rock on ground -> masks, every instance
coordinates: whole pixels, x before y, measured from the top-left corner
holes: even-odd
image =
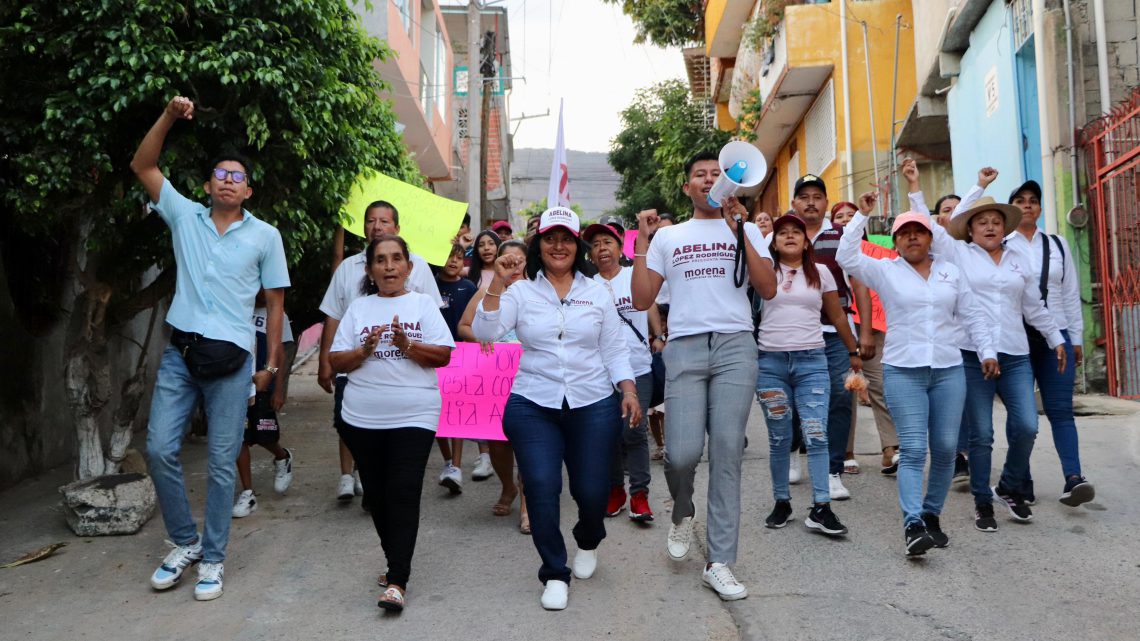
[[[64,498],[63,505],[69,527],[79,536],[95,536],[125,534],[133,534],[139,531],[155,512],[156,502],[155,488],[149,476],[137,473],[128,473],[102,476],[87,480],[73,482],[58,489]]]

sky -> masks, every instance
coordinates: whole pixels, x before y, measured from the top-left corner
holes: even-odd
[[[636,90],[670,78],[686,78],[681,49],[661,49],[648,44],[634,45],[635,30],[630,18],[624,15],[618,6],[605,4],[600,0],[502,0],[488,4],[506,7],[508,11],[514,83],[509,105],[512,118],[545,113],[549,108],[550,116],[511,123],[517,127],[514,143],[515,148],[549,148],[555,145],[559,99],[565,99],[564,127],[566,148],[581,151],[609,151],[611,139],[620,131],[620,113],[631,101]]]

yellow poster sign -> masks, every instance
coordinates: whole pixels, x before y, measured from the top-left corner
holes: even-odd
[[[467,207],[467,203],[451,200],[377,172],[370,172],[358,177],[342,210],[345,217],[344,227],[348,231],[363,238],[364,211],[369,203],[379,200],[388,201],[398,209],[399,217],[400,235],[407,243],[411,251],[421,256],[432,265],[444,265],[449,257],[452,242],[458,231]]]

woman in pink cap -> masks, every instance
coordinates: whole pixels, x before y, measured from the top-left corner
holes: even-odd
[[[882,359],[886,401],[896,425],[900,446],[900,458],[897,476],[900,507],[903,513],[906,556],[922,555],[932,547],[945,548],[950,541],[940,528],[940,516],[952,479],[960,423],[966,395],[966,380],[957,339],[964,326],[982,360],[981,366],[987,377],[997,376],[998,365],[986,319],[958,266],[930,252],[933,236],[929,216],[911,211],[897,217],[892,227],[892,237],[899,256],[890,260],[874,259],[860,251],[863,233],[877,196],[871,191],[859,198],[860,210],[846,226],[835,258],[844,270],[877,291],[886,312],[888,326]],[[923,492],[923,472],[929,450],[930,466],[925,496]]]
[[[597,548],[606,535],[604,523],[610,490],[610,467],[622,428],[639,425],[641,412],[628,346],[622,335],[623,324],[608,290],[587,276],[586,247],[578,238],[580,225],[577,215],[565,207],[554,207],[542,213],[536,238],[529,246],[525,262],[525,278],[507,288],[510,278],[522,259],[506,253],[495,261],[496,274],[479,307],[472,328],[478,340],[492,340],[514,329],[524,349],[503,417],[503,430],[514,449],[526,491],[533,541],[542,561],[538,576],[545,586],[541,601],[543,608],[557,611],[566,608],[571,574],[580,579],[590,579],[597,566]],[[567,552],[560,526],[560,501],[564,463],[579,516],[573,533],[578,549],[571,568],[567,566]]]

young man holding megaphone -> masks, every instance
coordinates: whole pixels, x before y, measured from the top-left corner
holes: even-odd
[[[752,336],[752,317],[745,279],[767,300],[775,296],[776,282],[769,252],[756,225],[742,222],[748,213],[733,195],[737,187],[760,182],[766,170],[763,157],[750,144],[746,150],[726,147],[720,156],[707,152],[696,155],[685,164],[686,179],[682,189],[693,203],[692,219],[674,226],[658,228],[659,217],[655,210],[640,211],[632,285],[633,305],[639,310],[649,309],[665,281],[669,283],[671,297],[669,341],[663,353],[666,366],[666,446],[665,475],[674,503],[667,551],[675,561],[685,558],[691,544],[695,512],[693,499],[695,474],[708,434],[709,474],[707,540],[708,553],[702,579],[726,601],[747,597],[747,589],[737,581],[729,567],[736,559],[741,508],[740,501],[741,464],[746,426],[757,375],[757,345]],[[746,264],[747,279],[739,278],[739,268]],[[656,232],[652,245],[647,239]]]

